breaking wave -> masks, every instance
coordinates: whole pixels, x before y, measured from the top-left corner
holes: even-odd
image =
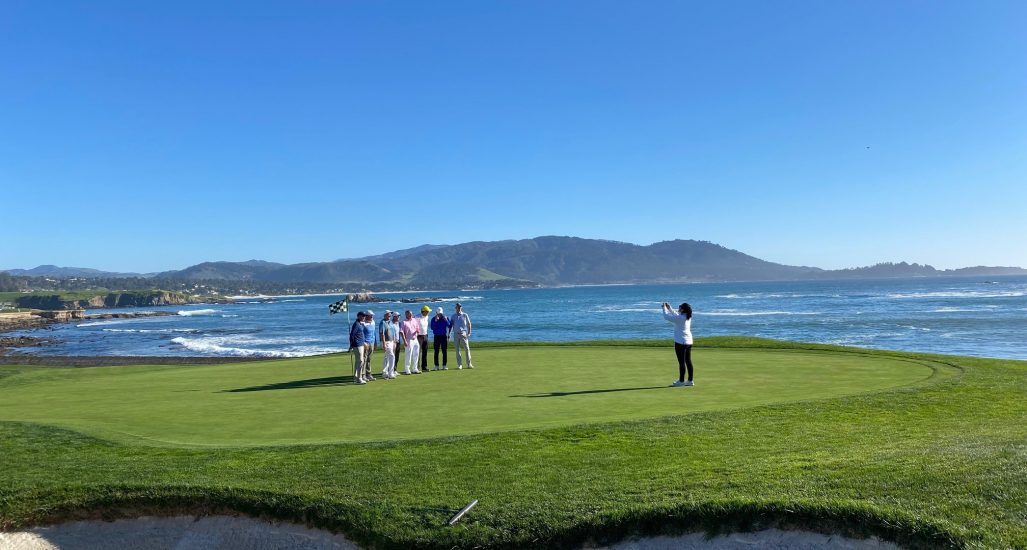
[[[177,314],[181,316],[190,316],[213,315],[221,312],[220,310],[210,309],[202,309],[198,310],[186,310],[178,311]]]

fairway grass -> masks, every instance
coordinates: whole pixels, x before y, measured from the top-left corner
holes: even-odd
[[[695,350],[697,386],[667,389],[677,371],[669,344],[658,342],[547,346],[478,346],[474,370],[424,374],[360,386],[345,383],[349,365],[344,356],[215,366],[94,368],[0,367],[0,529],[90,517],[232,512],[295,521],[344,533],[356,542],[387,548],[572,546],[647,534],[784,527],[854,535],[877,535],[910,547],[1027,548],[1027,366],[1024,362],[861,350],[750,339],[704,339]],[[445,527],[447,517],[474,498],[481,503],[455,527]]]
[[[800,350],[706,350],[699,359],[699,387],[670,388],[677,375],[673,356],[664,349],[637,347],[554,347],[477,349],[478,369],[438,371],[361,385],[353,385],[347,355],[228,365],[115,367],[84,369],[36,369],[8,379],[0,406],[0,420],[15,420],[65,427],[107,439],[160,445],[243,446],[352,442],[437,437],[685,414],[864,393],[921,382],[938,370],[950,373],[953,369],[922,362],[875,356]]]

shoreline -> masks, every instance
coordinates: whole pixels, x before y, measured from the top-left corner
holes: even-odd
[[[222,356],[211,357],[203,356],[50,356],[23,354],[2,354],[0,358],[0,365],[19,365],[49,367],[68,367],[79,368],[138,365],[206,365],[280,360],[281,358]]]

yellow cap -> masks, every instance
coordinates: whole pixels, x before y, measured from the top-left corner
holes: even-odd
[[[428,306],[426,305],[421,308],[422,313],[423,312],[430,312],[431,310],[432,309]]]

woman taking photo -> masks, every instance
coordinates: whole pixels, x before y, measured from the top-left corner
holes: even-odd
[[[691,330],[692,307],[687,303],[681,303],[676,314],[672,312],[670,304],[666,302],[662,304],[664,318],[675,325],[674,333],[675,351],[679,365],[679,379],[671,385],[675,387],[693,386],[693,367],[691,359],[691,352],[693,341]],[[687,382],[685,378],[687,369]]]

